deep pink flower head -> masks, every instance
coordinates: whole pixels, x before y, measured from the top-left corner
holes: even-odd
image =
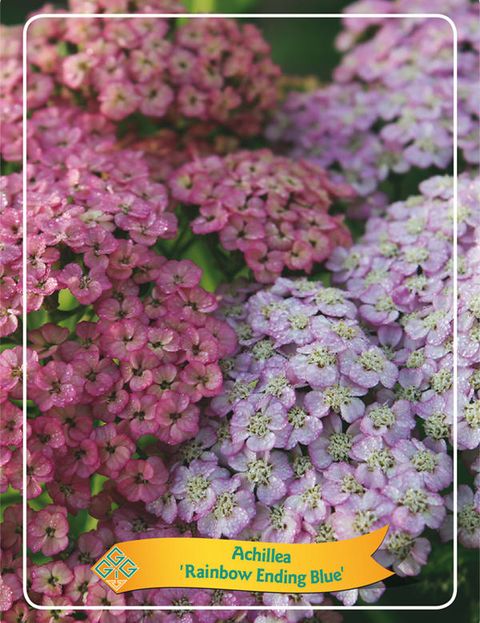
[[[119,121],[135,112],[156,119],[167,118],[175,126],[206,124],[207,133],[215,125],[227,128],[241,136],[252,136],[259,133],[268,114],[277,102],[280,69],[271,59],[269,46],[256,26],[225,18],[194,19],[180,23],[173,19],[158,18],[101,20],[86,17],[73,20],[44,18],[29,29],[29,60],[32,71],[29,77],[29,106],[31,110],[42,107],[55,90],[58,99],[69,101],[75,94],[87,98],[91,106],[110,119]],[[21,159],[21,146],[16,135],[21,126],[21,31],[4,28],[7,41],[4,54],[5,66],[2,84],[5,91],[6,132],[4,155],[9,160]],[[110,4],[85,0],[71,0],[72,12],[154,12],[179,13],[185,10],[177,0],[142,3],[133,6],[123,1]]]
[[[33,552],[41,551],[46,556],[54,555],[62,551],[67,547],[68,541],[68,532],[69,528],[67,518],[67,513],[65,508],[52,505],[31,515],[28,524],[28,545]]]
[[[335,185],[320,167],[303,162],[296,162],[274,155],[268,150],[255,151],[241,151],[221,158],[214,156],[194,161],[183,166],[171,176],[169,184],[174,198],[185,206],[194,205],[200,213],[192,222],[193,233],[200,234],[218,232],[223,247],[229,251],[240,250],[258,282],[270,283],[287,268],[296,271],[311,272],[313,265],[326,259],[337,245],[348,246],[351,237],[340,216],[332,216],[327,212],[335,199],[349,197],[352,192],[347,185]]]
[[[160,400],[156,407],[156,418],[158,425],[157,434],[160,440],[170,445],[174,445],[182,442],[195,436],[199,429],[199,409],[194,405],[189,403],[189,397],[171,391],[168,396]]]
[[[44,366],[39,367],[37,373],[32,379],[30,390],[42,411],[46,411],[53,407],[63,407],[74,402],[82,387],[82,381],[75,376],[73,367],[69,364],[59,361],[51,361]]]
[[[73,577],[73,573],[64,562],[59,561],[40,566],[34,566],[31,571],[32,585],[32,590],[50,596],[62,595],[63,586],[71,581]]]
[[[112,281],[132,277],[139,284],[154,278],[162,261],[151,249],[158,239],[171,238],[176,235],[176,217],[170,210],[165,186],[150,180],[147,162],[139,151],[119,148],[113,127],[101,115],[82,112],[69,104],[36,111],[29,121],[28,153],[31,176],[28,183],[29,200],[27,232],[22,232],[21,219],[22,204],[20,175],[14,174],[1,178],[0,237],[1,244],[0,335],[5,337],[16,330],[21,309],[21,254],[22,234],[26,237],[27,265],[28,311],[39,310],[45,297],[67,287],[81,304],[87,305],[99,299],[112,285]],[[37,345],[45,340],[49,343],[48,352],[62,341],[61,330],[48,329],[50,336],[34,334]],[[55,271],[52,266],[59,260],[61,243],[69,247],[71,260]]]
[[[165,483],[168,477],[168,473],[162,461],[159,457],[150,457],[146,461],[133,459],[128,462],[116,480],[118,490],[129,501],[135,501],[150,502],[164,492],[165,488]]]
[[[0,288],[0,337],[4,337],[14,332],[18,325],[18,317],[21,312],[21,264],[22,235],[21,218],[22,205],[21,180],[21,174],[15,173],[10,175],[0,177],[0,245],[2,249],[0,264],[1,283]]]
[[[21,161],[22,149],[22,133],[21,129],[22,111],[22,68],[21,57],[22,51],[21,26],[9,27],[2,24],[0,32],[2,43],[0,54],[2,67],[1,74],[1,90],[3,138],[1,142],[1,156],[8,161]]]

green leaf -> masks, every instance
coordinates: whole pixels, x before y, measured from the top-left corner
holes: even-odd
[[[196,242],[188,248],[184,255],[185,258],[194,261],[203,271],[201,284],[204,289],[210,292],[214,292],[220,284],[225,281],[225,275],[221,267],[212,253],[211,249],[204,238],[199,238]]]
[[[2,343],[4,344],[0,344],[0,352],[4,352],[3,351],[15,348],[16,344],[12,343]]]
[[[149,445],[158,444],[158,439],[155,435],[144,435],[138,439],[137,443],[138,449],[143,450],[149,446]]]
[[[322,272],[316,272],[311,276],[311,280],[317,281],[321,281],[324,286],[327,287],[331,287],[331,275],[330,273],[325,271],[320,271]]]
[[[184,3],[189,12],[196,13],[215,12],[215,7],[216,3],[215,0],[188,0]]]
[[[63,289],[59,291],[58,300],[58,309],[62,311],[70,311],[75,309],[79,307],[79,302],[71,293],[68,289]]]
[[[85,532],[87,532],[95,529],[98,523],[98,520],[89,515],[87,509],[82,509],[75,514],[77,515],[69,515],[69,522],[70,526],[69,535],[73,537],[76,537]]]
[[[219,0],[217,3],[217,9],[219,12],[238,13],[248,12],[252,10],[256,5],[256,0],[228,0],[228,4]]]
[[[96,495],[102,491],[103,489],[104,484],[108,479],[108,478],[99,474],[94,474],[92,478],[91,485],[91,491],[92,495]]]
[[[6,492],[2,493],[0,496],[0,522],[3,521],[3,516],[6,509],[10,506],[18,504],[22,502],[22,496],[20,492],[16,490],[9,486]]]
[[[31,509],[36,511],[41,510],[47,506],[53,504],[53,500],[49,495],[47,491],[43,491],[39,496],[35,498],[28,501],[28,504]]]
[[[36,553],[29,553],[29,560],[36,566],[40,566],[45,564],[53,560],[52,557],[48,557],[39,552]]]
[[[184,0],[184,4],[189,12],[194,13],[242,13],[249,12],[256,4],[256,0]]]
[[[57,321],[59,325],[68,329],[73,333],[76,329],[79,322],[84,321],[91,321],[94,315],[92,308],[86,308],[85,306],[81,306],[73,313],[67,317],[60,321]]]
[[[28,330],[36,329],[40,327],[48,321],[48,313],[44,310],[39,310],[37,311],[33,311],[28,314],[27,322],[27,326]]]
[[[0,159],[0,170],[2,175],[9,175],[13,173],[21,172],[22,168],[21,163],[15,162],[6,161],[2,159]]]
[[[69,55],[69,51],[67,42],[65,41],[60,41],[57,45],[57,51],[60,57],[65,57]]]

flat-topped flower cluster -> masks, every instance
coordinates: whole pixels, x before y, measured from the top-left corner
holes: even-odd
[[[328,211],[335,199],[352,197],[353,190],[346,184],[334,184],[323,169],[304,161],[296,162],[288,158],[276,156],[267,149],[254,152],[240,151],[223,157],[213,156],[195,160],[180,167],[169,180],[173,198],[188,206],[196,206],[199,215],[191,223],[193,233],[203,235],[218,231],[221,244],[227,251],[240,250],[258,283],[270,283],[285,270],[311,272],[314,265],[326,260],[337,245],[348,246],[351,241],[351,236],[340,215],[331,216]]]
[[[206,135],[220,127],[242,136],[252,136],[260,133],[267,114],[277,103],[280,69],[270,58],[270,48],[256,26],[227,19],[187,19],[138,17],[134,19],[117,17],[108,19],[87,17],[65,19],[59,16],[36,20],[29,26],[27,52],[29,72],[28,81],[28,105],[30,110],[42,108],[52,103],[81,103],[117,122],[135,113],[164,122],[182,132],[187,126],[196,125]],[[0,92],[6,134],[2,143],[2,156],[8,160],[21,160],[22,74],[21,29],[2,28],[2,84]],[[69,7],[72,12],[179,13],[185,11],[180,3],[173,0],[153,0],[133,6],[127,2],[106,3],[70,0]],[[42,12],[56,13],[48,5]]]
[[[434,177],[420,184],[422,194],[392,205],[383,217],[375,217],[368,220],[365,236],[349,250],[335,250],[328,264],[334,284],[344,284],[358,306],[360,317],[370,330],[376,332],[387,348],[399,351],[395,358],[406,367],[400,378],[400,392],[410,398],[430,435],[439,439],[447,437],[446,433],[452,422],[454,396],[452,392],[453,376],[453,190],[451,178]],[[477,371],[480,363],[478,327],[479,319],[479,235],[480,215],[477,208],[480,185],[468,175],[459,177],[458,200],[458,244],[457,275],[459,296],[458,305],[458,351],[460,403],[458,441],[459,449],[475,449],[480,443],[480,430]],[[428,390],[428,400],[420,399],[424,390]]]
[[[256,500],[257,510],[240,535],[255,534],[262,540],[277,541],[322,542],[361,535],[388,523],[392,533],[383,546],[382,554],[399,574],[415,575],[427,558],[430,543],[420,535],[426,527],[439,528],[445,515],[443,499],[440,494],[452,483],[451,460],[447,453],[447,444],[421,432],[410,402],[397,390],[406,366],[395,359],[378,338],[361,327],[357,310],[349,293],[314,282],[281,278],[270,289],[251,294],[246,290],[227,297],[221,313],[236,330],[241,348],[235,358],[226,362],[227,378],[223,394],[211,401],[211,412],[226,419],[221,421],[214,449],[220,463],[234,471]],[[232,529],[222,516],[222,521],[210,522],[218,536]],[[338,596],[347,603],[354,603],[357,592],[351,591]],[[198,524],[200,533],[206,526],[200,509]],[[207,452],[191,465],[210,460]],[[252,508],[248,499],[245,505],[235,502],[243,510]],[[232,513],[231,519],[243,517],[247,521],[248,515]],[[238,522],[235,531],[242,527]]]
[[[364,213],[387,204],[385,195],[377,190],[392,174],[403,175],[412,168],[445,170],[453,159],[453,113],[454,63],[453,56],[454,32],[447,19],[418,17],[385,19],[374,14],[428,13],[432,8],[429,0],[362,0],[347,7],[346,13],[373,14],[369,17],[343,20],[343,30],[337,38],[337,48],[342,54],[341,62],[334,72],[333,82],[311,92],[292,92],[287,98],[276,118],[267,131],[269,138],[287,146],[290,155],[309,159],[323,166],[336,168],[341,179],[350,183],[361,196]],[[480,34],[478,4],[460,0],[444,0],[438,8],[453,21],[458,33],[458,145],[465,160],[473,164],[479,163],[478,132],[480,101],[475,68],[479,64]]]
[[[22,196],[21,175],[15,174],[2,179],[4,203],[1,208],[2,257],[3,279],[1,296],[4,310],[0,320],[0,335],[7,336],[17,329],[21,305],[22,240],[27,240],[27,277],[28,311],[40,310],[45,298],[67,287],[81,304],[87,305],[96,301],[116,283],[131,279],[138,286],[153,281],[163,261],[151,248],[158,240],[176,237],[177,217],[170,211],[166,187],[149,179],[149,170],[141,152],[118,148],[111,124],[102,115],[86,113],[74,107],[50,107],[34,113],[29,123],[28,153],[29,157],[27,204],[28,215],[27,232],[22,231]]]
[[[459,177],[457,216],[458,238],[457,271],[458,297],[458,337],[457,341],[458,387],[457,397],[453,394],[454,266],[452,253],[454,204],[452,178],[433,177],[420,185],[421,195],[393,204],[383,217],[372,218],[368,221],[366,235],[347,252],[336,250],[328,264],[334,284],[343,284],[358,307],[360,317],[370,331],[374,331],[397,363],[403,365],[396,393],[408,401],[410,412],[421,419],[424,433],[437,445],[451,439],[451,427],[455,400],[458,406],[458,427],[457,446],[474,479],[474,491],[464,484],[459,487],[459,539],[467,547],[478,547],[480,535],[480,485],[478,451],[480,443],[480,334],[480,246],[479,181],[466,174]],[[441,530],[444,538],[451,538],[451,515]],[[452,510],[452,495],[447,497],[447,506]]]

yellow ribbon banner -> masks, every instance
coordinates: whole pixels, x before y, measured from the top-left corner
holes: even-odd
[[[383,567],[371,557],[381,544],[388,530],[388,525],[373,532],[353,539],[332,542],[308,544],[290,544],[198,538],[158,538],[128,541],[115,544],[91,569],[117,593],[148,588],[182,587],[284,593],[312,593],[347,590],[372,584],[391,576],[393,572]]]

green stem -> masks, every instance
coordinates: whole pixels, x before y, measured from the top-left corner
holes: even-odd
[[[173,247],[170,254],[173,259],[179,259],[182,255],[195,239],[191,232],[189,225],[187,224],[182,230]],[[187,242],[184,241],[187,236]]]
[[[193,237],[187,241],[179,250],[178,252],[178,256],[180,259],[184,256],[183,255],[196,241],[195,237]]]

